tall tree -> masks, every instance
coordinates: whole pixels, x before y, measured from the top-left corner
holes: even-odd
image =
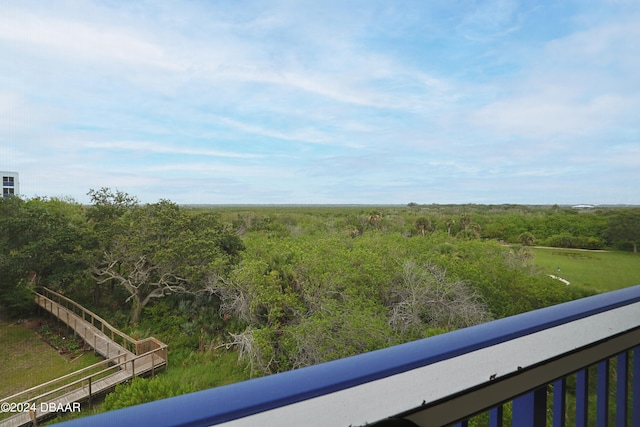
[[[86,223],[82,206],[71,200],[36,198],[25,201],[15,197],[0,200],[0,286],[2,290],[0,296],[10,296],[13,291],[23,293],[15,288],[21,281],[43,284],[58,290],[69,291],[81,282],[90,265],[90,257],[96,241],[92,238]]]
[[[131,208],[135,206],[139,203],[136,197],[132,196],[125,192],[116,189],[115,191],[107,187],[103,187],[98,190],[90,189],[87,195],[89,195],[91,200],[92,206],[87,210],[87,217],[94,221],[103,223],[107,220],[114,220],[120,217]]]
[[[190,212],[167,200],[158,203],[132,207],[116,220],[110,242],[104,245],[104,255],[101,262],[92,269],[98,283],[112,282],[121,287],[129,294],[127,301],[131,301],[131,323],[138,323],[143,308],[155,298],[160,298],[170,293],[188,292],[205,286],[214,275],[226,272],[234,257],[243,247],[239,238],[232,233],[225,231],[215,215],[207,213],[199,214]]]
[[[455,220],[454,220],[450,218],[448,219],[446,219],[444,223],[447,228],[447,234],[450,235],[451,235],[451,229],[454,224],[455,226]]]
[[[633,246],[633,252],[635,253],[639,252],[637,248],[640,241],[640,209],[636,208],[637,209],[626,209],[615,212],[610,218],[608,230],[607,234],[610,240],[615,243],[630,242]]]
[[[98,190],[90,189],[87,194],[90,198],[91,206],[85,211],[88,222],[98,242],[98,248],[96,256],[96,260],[93,264],[94,267],[98,265],[101,258],[113,251],[113,246],[117,240],[113,237],[126,234],[126,222],[120,220],[123,215],[138,205],[138,201],[136,197],[117,189],[113,190],[108,187],[103,187]],[[110,295],[114,294],[116,280],[100,280],[94,281],[94,285],[91,289],[91,297],[95,305],[104,300],[105,294]]]
[[[421,233],[421,234],[424,238],[426,230],[427,231],[433,231],[433,227],[432,223],[430,219],[425,217],[421,217],[417,219],[416,218],[415,226],[416,230]]]

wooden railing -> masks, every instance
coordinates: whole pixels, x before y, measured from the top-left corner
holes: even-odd
[[[153,337],[137,340],[122,332],[94,313],[72,300],[60,294],[45,287],[39,287],[36,296],[36,302],[40,305],[46,305],[47,301],[54,302],[73,312],[82,318],[82,320],[89,323],[98,329],[110,339],[132,353],[137,355],[157,349],[164,348],[163,359],[167,361],[166,349],[167,347],[163,342]],[[68,318],[62,320],[59,309],[48,309],[51,312],[66,323],[71,329],[78,330],[79,326]]]
[[[88,401],[90,405],[93,398],[112,389],[118,384],[129,380],[138,375],[150,372],[154,375],[157,370],[166,366],[166,361],[157,355],[167,350],[165,346],[135,356],[127,359],[126,353],[103,361],[80,370],[5,398],[0,399],[0,405],[4,402],[19,402],[23,408],[35,408],[34,416],[38,417],[41,403],[68,404],[72,402],[81,402]],[[4,417],[0,416],[0,421],[12,414],[8,413]]]
[[[139,342],[111,325],[99,316],[72,300],[60,294],[45,287],[38,287],[36,295],[36,302],[40,305],[41,298],[45,298],[60,305],[67,309],[72,311],[82,318],[82,320],[89,323],[98,329],[114,342],[120,345],[132,353],[137,354],[137,346]],[[56,314],[55,310],[48,310],[69,325],[72,329],[77,330],[77,325],[70,325],[70,318],[64,319],[60,316],[60,310]]]
[[[0,404],[7,402],[16,402],[37,408],[39,402],[54,402],[58,399],[63,399],[65,403],[90,400],[95,396],[113,388],[117,384],[128,380],[138,375],[148,374],[155,375],[156,371],[168,366],[167,345],[153,337],[136,340],[123,333],[95,314],[65,296],[45,288],[39,288],[40,293],[36,293],[36,302],[77,332],[83,333],[84,337],[90,335],[94,339],[85,339],[86,343],[95,348],[99,345],[106,349],[106,354],[109,354],[109,346],[118,350],[116,356],[108,358],[95,364],[4,398],[0,399]],[[0,414],[0,420],[7,418],[8,414]],[[99,336],[100,332],[106,336]]]
[[[149,337],[141,340],[137,340],[135,346],[135,354],[142,354],[150,352],[154,352],[160,349],[159,354],[166,363],[168,362],[167,351],[167,345],[153,337]]]
[[[640,285],[542,309],[425,339],[322,364],[123,409],[69,422],[65,426],[110,427],[114,425],[145,425],[152,417],[161,426],[314,426],[320,427],[375,426],[468,426],[473,416],[481,414],[489,426],[537,427],[575,425],[579,427],[593,426],[640,426]],[[589,376],[592,371],[596,372],[596,388]],[[569,378],[576,393],[568,393]],[[616,390],[614,401],[610,390]]]

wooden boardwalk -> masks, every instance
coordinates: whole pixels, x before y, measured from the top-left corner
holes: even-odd
[[[22,413],[0,420],[0,427],[19,427],[33,424],[32,417],[37,417],[37,421],[54,416],[56,411],[49,410],[55,408],[76,410],[81,402],[91,401],[93,397],[112,390],[116,385],[129,380],[136,376],[148,375],[167,366],[167,345],[153,338],[135,340],[111,326],[101,318],[68,298],[42,287],[42,292],[36,294],[36,303],[71,328],[76,335],[107,360],[97,364],[6,398],[0,399],[0,403],[29,403],[29,407],[36,408],[35,414]]]

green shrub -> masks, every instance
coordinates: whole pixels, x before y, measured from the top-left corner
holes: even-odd
[[[549,237],[546,241],[546,245],[553,247],[585,249],[600,249],[605,246],[605,242],[600,237],[574,236],[567,233],[563,233]]]
[[[20,281],[17,285],[9,288],[0,294],[0,304],[4,305],[7,309],[8,314],[13,317],[25,317],[33,314],[37,306],[34,301],[34,293],[30,286]]]
[[[115,391],[106,396],[104,401],[103,408],[105,411],[112,410],[149,402],[196,391],[195,388],[187,384],[176,384],[165,377],[159,376],[151,379],[147,379],[138,377],[133,379],[130,383],[117,385]]]

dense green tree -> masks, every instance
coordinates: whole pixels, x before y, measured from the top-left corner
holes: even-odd
[[[110,236],[108,242],[103,244],[104,252],[101,261],[92,269],[98,283],[112,282],[126,291],[128,295],[127,301],[131,301],[131,323],[136,324],[139,320],[143,308],[154,299],[173,293],[193,292],[204,288],[215,275],[226,273],[233,258],[243,247],[237,236],[224,230],[216,216],[209,213],[196,213],[190,212],[169,201],[161,201],[157,203],[130,207],[118,218],[108,220],[113,222],[115,234]]]
[[[24,201],[16,197],[0,200],[0,285],[3,290],[0,297],[12,298],[12,291],[19,295],[28,295],[25,291],[25,283],[45,285],[54,289],[69,292],[86,280],[88,269],[96,242],[92,237],[84,216],[84,208],[71,200],[36,198]],[[14,298],[12,304],[17,303]]]
[[[69,201],[38,200],[1,202],[0,266],[5,274],[0,280],[17,283],[26,276],[57,284],[64,292],[76,286],[103,297],[94,299],[97,310],[113,309],[124,324],[126,316],[116,308],[125,301],[136,330],[166,335],[173,347],[188,352],[221,344],[222,339],[248,357],[256,371],[267,373],[285,370],[359,353],[572,299],[577,293],[535,271],[528,248],[500,246],[496,239],[517,243],[521,235],[535,234],[542,243],[557,234],[572,245],[591,245],[586,239],[602,237],[604,212],[575,213],[566,209],[530,208],[514,206],[422,206],[374,208],[314,208],[196,209],[181,207],[167,201],[142,205],[128,194],[106,188],[89,191],[93,203],[88,209]],[[87,265],[92,266],[93,276],[86,282]]]
[[[499,214],[494,214],[484,218],[483,231],[484,237],[491,238],[503,241],[514,243],[518,242],[519,236],[526,232],[529,232],[528,219],[520,213],[510,213],[506,212]]]
[[[291,336],[289,347],[285,359],[285,366],[289,369],[302,367],[363,353],[392,345],[399,342],[389,322],[384,310],[367,300],[352,296],[348,296],[344,299],[338,298],[327,299],[322,306],[322,310],[316,311],[305,317],[297,324],[287,328],[287,335]]]
[[[638,252],[637,246],[640,241],[640,209],[626,209],[615,212],[610,218],[607,233],[610,240],[615,243],[631,242],[634,254]]]
[[[87,195],[90,195],[91,205],[87,212],[87,217],[93,221],[104,224],[110,224],[110,221],[115,220],[123,215],[131,208],[137,205],[139,202],[136,197],[116,189],[115,191],[107,187],[103,187],[98,190],[90,189]]]
[[[572,299],[571,291],[530,269],[530,256],[494,242],[459,239],[436,231],[418,239],[410,239],[397,232],[366,233],[353,240],[343,233],[325,233],[321,237],[303,234],[274,241],[262,232],[247,232],[244,237],[247,248],[244,259],[229,277],[218,282],[210,291],[219,297],[222,318],[238,318],[245,326],[231,331],[230,343],[246,356],[256,371],[274,372],[346,356],[469,325],[495,317],[502,317]]]

